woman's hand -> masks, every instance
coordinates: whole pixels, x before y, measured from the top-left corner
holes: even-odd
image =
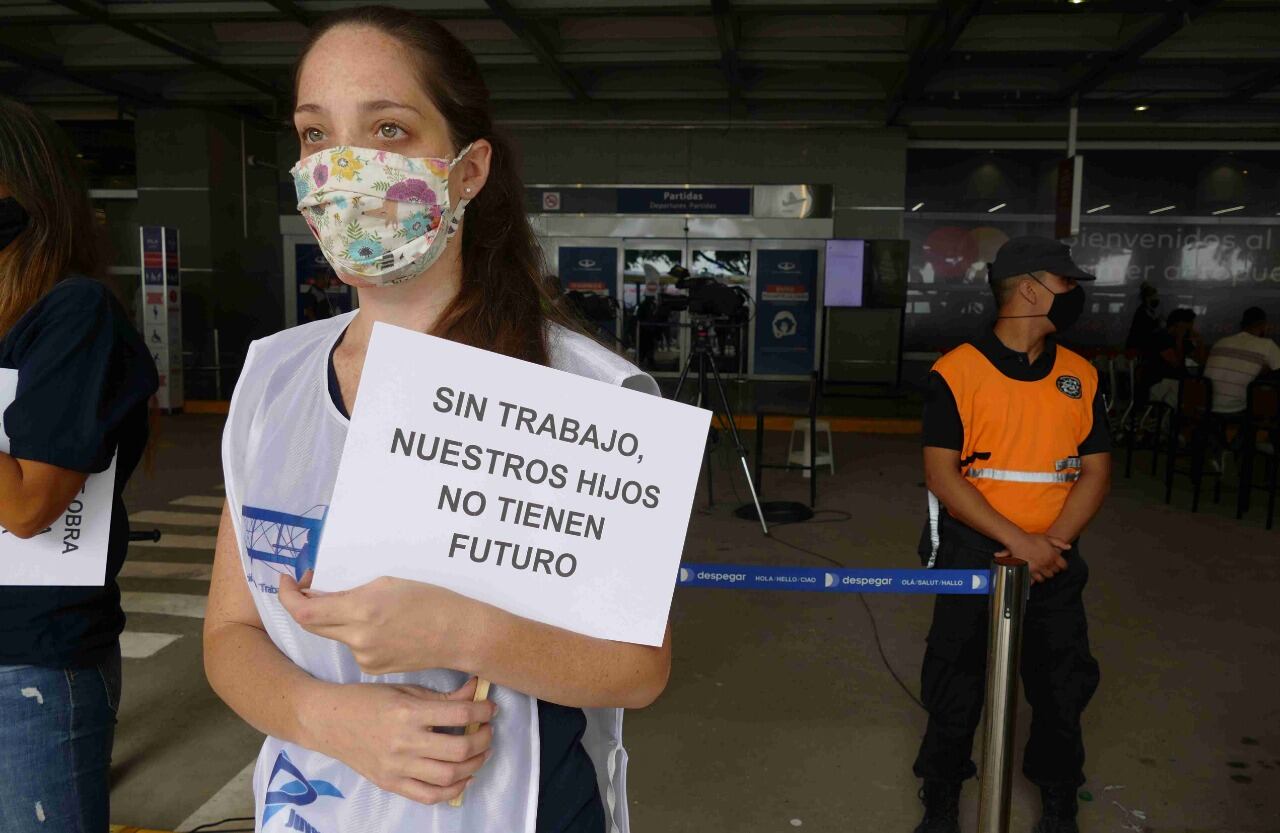
[[[333,685],[308,703],[304,719],[308,724],[308,740],[318,751],[339,760],[382,789],[424,804],[444,803],[462,794],[470,780],[489,758],[493,737],[491,722],[497,710],[493,702],[472,702],[476,687],[475,678],[453,693],[443,694],[410,685],[362,684]],[[463,727],[474,722],[483,725],[471,735],[437,733],[435,727]]]
[[[670,626],[660,648],[591,637],[525,618],[433,585],[384,577],[348,591],[328,594],[308,592],[306,575],[301,586],[286,575],[281,578],[277,597],[293,618],[308,632],[346,644],[363,670],[374,675],[443,667],[482,677],[502,687],[571,707],[645,708],[661,693],[669,677],[671,658]]]
[[[311,633],[347,644],[362,670],[375,675],[439,668],[474,671],[464,666],[467,649],[490,607],[434,585],[403,579],[383,577],[348,591],[319,594],[309,593],[310,576],[305,574],[301,585],[285,574],[279,585],[279,600],[296,622]]]

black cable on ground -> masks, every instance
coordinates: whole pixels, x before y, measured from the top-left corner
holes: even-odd
[[[884,649],[876,618],[863,593],[856,594],[868,617],[878,652],[885,668],[905,694],[921,709],[926,709],[922,702],[900,677],[890,662]],[[821,523],[842,522],[852,520],[852,514],[842,510],[827,509],[814,511],[814,517],[802,523]],[[846,568],[846,565],[823,554],[770,535],[770,539],[780,544],[820,559],[840,568]],[[730,461],[728,476],[728,480],[738,503],[742,503],[735,481],[732,463]],[[737,459],[736,450],[726,443],[718,442],[723,457],[731,453],[733,461]],[[803,521],[775,521],[770,524],[772,530],[781,526],[792,525]],[[818,515],[830,515],[834,517],[818,519]]]
[[[814,517],[804,521],[775,521],[770,524],[771,528],[802,523],[810,524],[823,523],[842,522],[852,520],[852,514],[841,510],[826,509],[822,510],[813,510]],[[835,515],[833,517],[818,519],[819,515]]]
[[[877,620],[863,593],[855,594],[861,603],[867,615],[873,630],[874,640],[883,664],[886,669],[905,694],[922,709],[926,709],[922,702],[900,677],[890,662],[885,651],[879,631]],[[820,559],[839,568],[847,568],[847,565],[821,553],[784,540],[772,535],[769,538],[782,545]],[[840,510],[824,510],[835,512]]]
[[[254,827],[244,828],[231,828],[220,830],[214,830],[222,825],[231,823],[244,822],[253,822],[255,817],[233,817],[200,825],[191,829],[188,833],[254,833]]]

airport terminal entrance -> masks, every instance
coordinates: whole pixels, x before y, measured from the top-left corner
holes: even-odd
[[[825,241],[832,236],[831,189],[827,186],[543,186],[528,187],[527,202],[550,269],[572,307],[643,369],[658,376],[676,377],[689,360],[693,328],[707,331],[720,373],[753,378],[788,378],[806,375],[817,367],[821,328],[818,304],[825,272]]]

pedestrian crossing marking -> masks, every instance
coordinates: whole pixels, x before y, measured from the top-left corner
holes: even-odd
[[[138,541],[130,543],[130,547],[194,549],[212,551],[215,549],[216,537],[211,535],[169,534],[164,532],[161,541]]]
[[[226,499],[218,496],[194,495],[189,495],[172,500],[170,505],[204,508],[221,509]]]
[[[164,562],[126,560],[119,575],[124,578],[165,579],[175,579],[209,581],[212,574],[212,565],[204,563]]]
[[[253,776],[255,772],[257,761],[255,757],[193,813],[178,826],[177,830],[190,830],[200,826],[216,824],[217,820],[254,815]]]
[[[182,637],[177,634],[171,634],[133,631],[126,630],[120,637],[121,654],[124,659],[144,659],[152,656]]]
[[[161,510],[147,510],[135,513],[130,516],[130,524],[153,524],[218,528],[221,515],[209,513],[180,512]]]
[[[205,615],[207,597],[203,595],[126,591],[121,593],[122,607],[126,613],[142,613],[167,615],[203,619]]]

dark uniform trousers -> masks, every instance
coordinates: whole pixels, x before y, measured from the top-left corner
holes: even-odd
[[[1070,782],[1077,786],[1085,782],[1081,717],[1101,678],[1098,664],[1090,652],[1082,593],[1088,580],[1088,566],[1075,547],[1063,556],[1069,567],[1050,580],[1032,586],[1026,611],[1020,668],[1025,694],[1033,713],[1030,737],[1025,750],[1023,772],[1035,784]],[[922,700],[929,714],[928,726],[914,768],[916,777],[960,782],[977,774],[971,752],[985,697],[990,598],[972,595],[939,595],[936,600],[922,672]],[[990,540],[952,521],[944,533],[935,566],[945,569],[987,569],[997,548]]]

